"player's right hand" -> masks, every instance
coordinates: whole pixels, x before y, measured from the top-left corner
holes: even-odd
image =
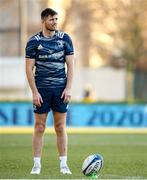
[[[35,92],[34,94],[33,92],[33,104],[39,107],[41,107],[41,103],[43,103],[43,101],[41,95],[40,96],[39,92]]]

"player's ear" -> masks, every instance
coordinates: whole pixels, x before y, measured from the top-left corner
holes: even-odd
[[[44,19],[41,19],[41,23],[43,24],[44,23]]]
[[[42,24],[46,21],[46,18],[44,16],[41,20]]]

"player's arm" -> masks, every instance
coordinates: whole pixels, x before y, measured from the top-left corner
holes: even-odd
[[[61,98],[64,98],[64,101],[65,103],[70,101],[71,97],[71,90],[73,78],[74,61],[74,55],[67,55],[66,57],[67,71],[67,83],[65,88],[62,94]]]
[[[73,78],[73,74],[74,60],[74,55],[69,55],[67,56],[66,57],[67,71],[67,81],[66,88],[71,89],[72,85]]]
[[[33,98],[33,103],[37,106],[41,106],[42,101],[43,103],[41,96],[38,91],[35,83],[34,75],[33,71],[35,64],[35,59],[32,59],[26,58],[26,74],[28,82],[32,92]]]

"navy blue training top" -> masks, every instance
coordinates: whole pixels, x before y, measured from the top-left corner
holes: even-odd
[[[56,31],[56,32],[53,37],[49,38],[43,36],[42,32],[40,32],[30,38],[26,46],[26,58],[35,59],[35,67],[36,65],[35,74],[35,81],[37,88],[61,88],[66,86],[67,76],[66,78],[65,65],[65,59],[66,55],[70,55],[74,54],[73,46],[72,41],[68,34],[64,33],[65,32]]]

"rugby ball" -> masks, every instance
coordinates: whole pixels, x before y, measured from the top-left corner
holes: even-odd
[[[103,157],[99,154],[91,154],[93,155],[89,155],[84,161],[82,167],[82,171],[84,175],[89,176],[93,174],[93,173],[96,174],[98,173],[103,166]]]

